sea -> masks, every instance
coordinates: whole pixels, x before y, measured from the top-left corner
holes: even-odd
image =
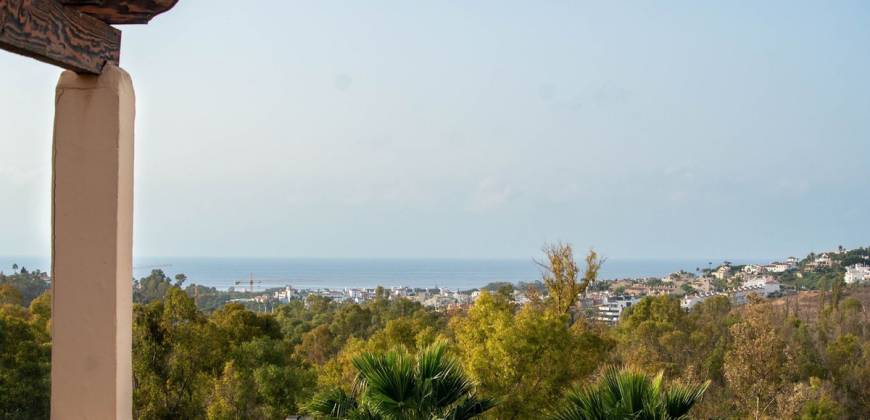
[[[231,287],[248,289],[252,278],[255,290],[289,286],[310,289],[320,288],[341,289],[348,288],[399,287],[404,286],[420,288],[440,287],[456,290],[467,290],[481,287],[491,282],[532,282],[541,279],[541,268],[531,259],[387,259],[289,258],[142,257],[134,259],[133,275],[136,279],[146,276],[153,270],[159,269],[171,277],[183,272],[187,277],[187,282],[225,290]],[[721,259],[612,259],[605,260],[598,279],[607,280],[631,278],[660,277],[679,270],[691,272],[721,263]],[[46,257],[20,256],[0,256],[0,271],[10,273],[13,264],[32,270],[50,271],[50,259]],[[767,263],[770,259],[730,259],[733,264]]]

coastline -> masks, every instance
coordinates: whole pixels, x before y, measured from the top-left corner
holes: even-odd
[[[388,258],[368,259],[333,258],[157,257],[143,257],[134,259],[134,278],[146,277],[154,269],[163,270],[170,278],[181,272],[187,276],[187,284],[197,284],[224,290],[245,285],[253,275],[258,290],[292,285],[297,288],[373,288],[377,286],[423,288],[442,287],[455,290],[465,290],[482,287],[490,282],[532,282],[541,279],[540,269],[532,259],[392,259]],[[706,268],[711,261],[714,265],[722,261],[717,259],[614,259],[607,260],[600,273],[600,280],[637,279],[662,276],[682,270],[694,272],[696,268]],[[50,259],[46,257],[18,256],[0,256],[0,270],[8,272],[14,263],[32,270],[50,271]],[[731,260],[738,264],[767,262],[767,258]]]

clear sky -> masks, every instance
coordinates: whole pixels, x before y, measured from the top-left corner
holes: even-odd
[[[271,1],[181,0],[175,9],[142,27],[124,26],[122,64],[132,75],[137,92],[135,253],[142,256],[431,257],[533,257],[544,243],[560,240],[622,258],[773,257],[870,244],[870,2],[664,2],[482,1]],[[0,70],[0,255],[45,255],[49,253],[50,171],[53,92],[59,69],[3,52]]]

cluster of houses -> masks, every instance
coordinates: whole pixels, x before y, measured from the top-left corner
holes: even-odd
[[[443,288],[427,288],[394,287],[392,288],[384,288],[382,292],[389,298],[405,298],[419,302],[425,306],[441,309],[449,309],[470,304],[479,296],[480,291],[460,291]],[[274,299],[281,303],[285,303],[295,299],[304,299],[310,295],[314,295],[329,298],[337,302],[347,302],[362,303],[375,299],[378,294],[378,289],[372,288],[349,288],[337,289],[325,288],[295,289],[287,285],[284,289],[273,291],[272,295],[264,295],[258,296],[254,299]]]
[[[750,264],[739,266],[739,270],[729,263],[725,263],[701,276],[683,271],[670,274],[662,278],[660,282],[650,281],[625,280],[616,282],[609,288],[617,293],[590,298],[587,304],[595,309],[595,318],[603,322],[616,323],[624,310],[639,301],[641,297],[668,294],[682,295],[681,308],[688,310],[707,299],[717,296],[725,296],[734,304],[745,304],[750,295],[767,298],[781,295],[782,291],[778,276],[785,273],[828,269],[835,266],[835,254],[843,254],[847,251],[841,247],[838,251],[827,252],[809,257],[801,268],[801,262],[796,256],[766,264]],[[870,260],[866,263],[860,263],[845,267],[844,280],[845,284],[870,283]],[[713,283],[714,279],[719,281],[719,287],[715,287]],[[732,287],[720,287],[724,283]]]
[[[725,296],[734,304],[745,304],[752,294],[764,299],[782,294],[779,278],[782,273],[829,268],[835,264],[831,253],[823,253],[812,257],[802,263],[795,256],[765,264],[751,264],[735,266],[727,262],[714,269],[706,270],[699,274],[683,271],[672,273],[661,278],[628,279],[609,282],[609,290],[586,293],[578,302],[579,311],[594,319],[612,324],[617,322],[625,309],[635,305],[643,296],[676,295],[681,297],[681,308],[688,310],[710,298],[718,296]],[[362,303],[373,299],[380,294],[393,298],[406,298],[440,310],[448,310],[465,307],[473,303],[480,295],[480,290],[460,291],[443,288],[423,288],[395,287],[387,289],[357,288],[331,289],[327,288],[297,289],[288,287],[256,297],[256,301],[276,300],[283,303],[313,295],[326,297],[336,301]],[[870,282],[870,260],[868,264],[856,264],[845,268],[844,280],[848,284]],[[521,306],[529,300],[522,291],[514,291],[514,301]]]
[[[725,296],[735,304],[745,304],[749,296],[754,294],[759,297],[766,298],[780,294],[781,288],[780,283],[774,279],[761,277],[746,282],[740,286],[719,291],[714,291],[698,293],[684,296],[681,300],[681,307],[686,310],[690,310],[696,305],[712,297],[719,296]]]
[[[609,290],[587,293],[578,303],[580,311],[601,322],[616,323],[625,309],[635,304],[644,296],[673,295],[682,295],[681,306],[687,310],[713,296],[726,296],[736,304],[743,304],[751,293],[763,297],[769,297],[780,292],[780,285],[771,275],[762,273],[777,273],[779,262],[763,266],[744,266],[740,272],[734,272],[726,265],[711,272],[709,276],[699,276],[684,271],[670,274],[660,279],[622,280],[611,282]],[[443,288],[426,288],[394,287],[380,291],[391,298],[406,298],[436,309],[447,310],[465,307],[473,303],[480,295],[480,290],[460,291]],[[329,298],[335,301],[361,303],[375,299],[379,290],[372,288],[352,288],[334,289],[326,288],[296,289],[287,285],[284,289],[273,291],[271,295],[265,294],[253,298],[256,302],[276,301],[283,303],[313,295]],[[723,290],[716,290],[711,279],[735,278],[744,279],[739,286]],[[514,291],[514,299],[517,304],[525,304],[529,300],[522,291]],[[785,264],[795,264],[790,258]],[[866,275],[870,276],[870,267]]]
[[[763,275],[750,277],[743,281],[738,286],[716,290],[708,279],[703,277],[697,277],[688,273],[674,273],[661,280],[666,286],[653,285],[653,286],[637,283],[628,288],[619,287],[619,293],[614,293],[610,291],[591,293],[581,300],[580,306],[596,320],[612,324],[617,323],[624,310],[640,301],[644,296],[669,295],[682,295],[681,302],[681,307],[686,310],[690,310],[696,305],[710,298],[717,296],[727,297],[732,303],[738,305],[746,303],[750,295],[755,295],[762,298],[767,298],[779,295],[781,291],[781,285],[773,276]]]
[[[746,274],[755,275],[768,273],[775,274],[779,274],[798,269],[799,260],[795,257],[790,257],[782,262],[777,261],[762,265],[760,264],[748,264],[742,267],[741,271]],[[725,269],[725,275],[727,276],[730,265],[723,265],[713,274],[722,280],[722,270]],[[830,258],[827,254],[823,254],[828,266],[830,263]],[[814,262],[823,260],[817,258]]]
[[[793,256],[783,261],[777,261],[766,264],[749,264],[736,267],[727,262],[714,269],[708,270],[702,275],[684,271],[668,274],[660,279],[620,280],[612,283],[608,291],[588,295],[580,304],[597,320],[609,323],[616,323],[625,309],[635,304],[644,296],[673,295],[681,296],[681,307],[687,311],[707,299],[717,296],[727,297],[733,304],[744,304],[750,295],[766,298],[779,295],[781,291],[781,286],[775,275],[798,269],[799,260]],[[830,257],[824,254],[821,264],[830,264]],[[722,287],[723,283],[729,287]]]

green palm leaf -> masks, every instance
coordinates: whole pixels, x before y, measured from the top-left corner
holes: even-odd
[[[378,355],[367,353],[353,359],[353,363],[358,371],[357,382],[357,388],[362,391],[374,411],[391,418],[413,418],[418,405],[417,383],[412,362],[404,352],[393,351],[382,355]]]
[[[354,397],[347,394],[341,389],[334,389],[318,395],[308,405],[308,410],[326,417],[340,419],[346,418],[352,412],[357,409],[357,403]]]
[[[478,416],[494,406],[493,400],[477,398],[474,394],[474,384],[463,372],[460,365],[446,354],[447,345],[443,342],[438,342],[422,350],[415,359],[402,350],[396,350],[383,354],[365,353],[353,359],[353,364],[358,372],[355,385],[355,392],[372,412],[386,419],[468,419]]]
[[[710,382],[699,385],[677,385],[665,386],[662,372],[652,378],[639,370],[626,369],[620,370],[610,366],[599,382],[585,387],[573,390],[567,394],[562,404],[549,418],[556,420],[593,420],[616,419],[661,420],[684,419],[693,406],[700,401]]]
[[[673,386],[665,393],[664,402],[665,409],[670,419],[680,419],[687,418],[688,413],[692,407],[700,400],[710,384],[710,380],[700,385],[681,385]]]
[[[474,418],[481,415],[496,405],[494,400],[484,398],[480,399],[473,395],[469,395],[458,404],[451,409],[444,417],[444,420],[466,420]]]

